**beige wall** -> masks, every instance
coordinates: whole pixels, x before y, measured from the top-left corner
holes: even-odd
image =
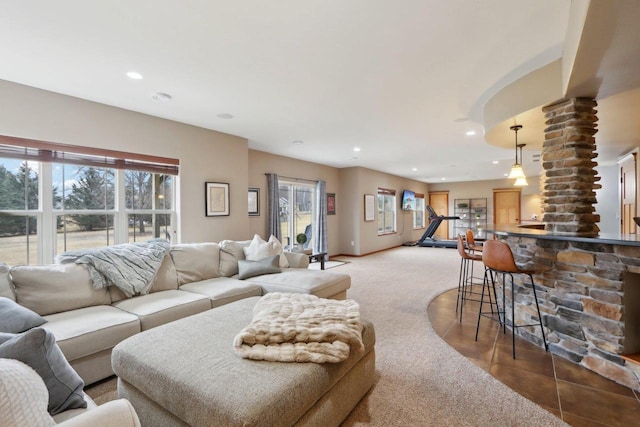
[[[341,254],[362,255],[397,246],[409,241],[419,240],[425,229],[413,230],[413,214],[409,211],[403,211],[399,209],[400,199],[403,189],[407,189],[420,193],[427,194],[430,188],[428,184],[379,172],[365,168],[356,167],[340,169],[340,180],[343,192],[343,205],[346,210],[348,217],[342,218],[340,223],[341,245]],[[396,227],[398,232],[389,235],[377,236],[378,216],[376,212],[374,221],[364,222],[364,194],[371,194],[376,195],[378,187],[396,190],[398,202]]]
[[[513,180],[506,179],[464,182],[442,183],[434,183],[429,186],[430,191],[449,191],[449,214],[453,216],[454,210],[454,199],[480,198],[487,198],[487,222],[490,226],[493,222],[493,190],[503,188],[513,188]],[[521,210],[522,220],[526,220],[530,219],[532,214],[536,213],[541,220],[539,181],[538,176],[532,176],[527,178],[529,185],[522,188],[521,199]],[[450,221],[449,228],[449,235],[454,236],[453,228],[455,221]]]
[[[267,228],[267,217],[266,213],[267,203],[267,182],[266,173],[275,173],[283,177],[286,181],[286,177],[314,181],[322,180],[326,182],[326,193],[336,193],[336,215],[328,215],[327,220],[328,233],[327,238],[329,247],[328,252],[330,256],[340,254],[340,244],[339,223],[346,212],[343,207],[344,201],[341,192],[337,168],[276,155],[256,150],[249,150],[248,166],[248,187],[260,187],[260,216],[253,216],[249,218],[249,225],[250,235],[258,234],[266,238]]]
[[[118,150],[180,159],[180,173],[178,195],[181,206],[178,231],[179,241],[188,242],[215,241],[225,239],[241,239],[249,237],[247,209],[247,186],[248,145],[246,139],[121,109],[0,80],[0,134],[70,144]],[[205,217],[204,187],[206,180],[230,183],[230,217]]]

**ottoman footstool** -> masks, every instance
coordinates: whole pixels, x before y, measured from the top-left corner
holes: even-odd
[[[123,341],[114,348],[112,358],[114,371],[118,377],[118,395],[130,401],[136,410],[143,426],[288,426],[297,425],[338,426],[373,385],[375,377],[375,332],[372,324],[365,320],[363,333],[364,353],[350,354],[348,359],[338,364],[290,363],[255,361],[240,358],[233,350],[233,339],[237,333],[251,322],[253,306],[260,298],[248,298],[148,330]]]

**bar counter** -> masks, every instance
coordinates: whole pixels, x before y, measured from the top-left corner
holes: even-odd
[[[535,227],[544,227],[544,223],[531,223],[521,225],[501,224],[494,225],[484,230],[487,234],[501,236],[532,237],[547,240],[570,241],[574,242],[593,243],[635,246],[640,246],[640,234],[600,233],[595,237],[586,237],[574,236],[563,234],[551,233]]]
[[[530,228],[544,226],[540,221],[526,226],[506,225],[495,225],[485,231],[488,239],[494,237],[509,244],[517,263],[524,267],[535,271],[534,278],[550,351],[562,357],[636,390],[640,390],[640,365],[629,361],[640,354],[640,235],[602,233],[596,237],[582,237],[548,232],[542,229]],[[515,302],[517,306],[516,323],[525,324],[537,319],[531,286],[516,280]],[[518,328],[518,336],[539,346],[543,345],[539,332],[525,328]],[[510,305],[511,292],[507,291],[505,297]]]

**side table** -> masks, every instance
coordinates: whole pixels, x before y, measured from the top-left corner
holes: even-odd
[[[325,270],[325,258],[327,254],[327,252],[322,252],[320,253],[310,254],[309,257],[309,261],[310,263],[315,262],[320,262],[320,266],[321,270]]]

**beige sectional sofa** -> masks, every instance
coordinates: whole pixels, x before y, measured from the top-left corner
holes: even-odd
[[[114,346],[125,339],[142,331],[235,301],[275,291],[309,293],[325,298],[345,299],[351,278],[345,274],[307,269],[309,259],[305,254],[284,252],[282,261],[290,265],[277,274],[263,274],[243,280],[238,279],[238,261],[244,259],[243,249],[251,242],[224,241],[219,243],[181,244],[171,246],[170,254],[165,256],[148,294],[128,298],[115,286],[96,290],[85,267],[75,264],[35,266],[15,266],[10,269],[9,280],[0,278],[0,295],[9,297],[44,317],[48,321],[43,326],[55,335],[56,341],[67,359],[87,385],[113,375],[111,364],[111,353]]]

